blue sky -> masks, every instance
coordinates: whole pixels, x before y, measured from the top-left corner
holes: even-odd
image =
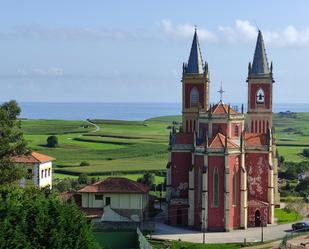
[[[246,79],[248,62],[252,60],[256,40],[257,26],[262,30],[266,44],[268,60],[274,62],[274,75],[276,82],[274,86],[274,103],[309,103],[306,90],[308,85],[309,35],[308,1],[297,1],[297,5],[292,1],[120,1],[84,1],[72,0],[28,1],[0,0],[0,101],[15,99],[19,101],[78,102],[181,102],[181,73],[182,63],[188,59],[194,28],[197,24],[203,58],[209,65],[211,81],[210,96],[212,102],[217,101],[219,97],[218,92],[221,80],[226,91],[224,98],[225,102],[246,102]]]

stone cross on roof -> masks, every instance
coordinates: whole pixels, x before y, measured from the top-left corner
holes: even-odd
[[[219,91],[217,91],[220,95],[220,102],[222,102],[223,96],[224,91],[225,92],[222,87],[222,81],[221,84]]]

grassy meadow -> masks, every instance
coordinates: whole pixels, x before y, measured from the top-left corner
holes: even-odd
[[[75,177],[81,173],[86,173],[90,175],[100,176],[126,174],[127,177],[135,180],[145,171],[149,170],[156,171],[164,171],[167,163],[167,151],[169,132],[173,121],[181,121],[181,116],[168,116],[155,118],[142,121],[93,120],[91,122],[85,121],[45,120],[22,120],[22,126],[25,136],[29,143],[32,149],[49,155],[56,158],[54,165],[54,178]],[[276,114],[274,118],[274,124],[276,128],[276,138],[279,154],[284,156],[286,161],[297,161],[309,160],[302,155],[302,150],[309,147],[309,113],[297,113],[296,115],[286,116]],[[60,147],[54,148],[46,148],[46,140],[49,135],[57,135]],[[81,161],[86,161],[91,165],[87,166],[80,166]],[[157,181],[161,182],[163,178],[158,177]]]
[[[165,170],[167,159],[167,149],[170,127],[173,120],[181,120],[177,115],[169,117],[155,118],[143,121],[91,120],[95,125],[85,121],[42,120],[22,120],[22,127],[26,138],[32,149],[47,154],[56,158],[54,166],[55,177],[60,178],[68,176],[75,176],[81,173],[86,173],[92,175],[103,175],[110,174],[114,175],[125,174],[129,178],[136,180],[144,171],[151,170],[156,171]],[[58,138],[59,146],[56,148],[49,148],[45,146],[48,135],[56,135]],[[87,161],[91,166],[80,166],[81,161]],[[156,181],[160,182],[164,179],[157,176]]]

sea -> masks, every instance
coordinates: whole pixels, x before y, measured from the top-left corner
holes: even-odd
[[[28,119],[40,119],[75,120],[98,119],[129,120],[145,120],[154,117],[172,115],[181,115],[181,103],[58,103],[36,102],[21,102],[19,104],[22,110],[21,117]],[[288,111],[295,112],[309,112],[309,103],[304,104],[274,104],[274,111],[275,113]],[[239,111],[241,110],[241,104],[230,104]]]

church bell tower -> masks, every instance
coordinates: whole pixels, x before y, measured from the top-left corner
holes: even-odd
[[[192,45],[188,62],[183,64],[182,89],[182,113],[183,133],[194,133],[197,129],[197,123],[198,115],[199,111],[206,112],[208,108],[209,100],[208,90],[209,86],[208,68],[208,64],[203,62],[199,43],[197,34],[197,30],[195,29]]]
[[[272,65],[269,67],[267,59],[265,47],[261,31],[259,31],[252,65],[249,62],[248,73],[248,105],[247,128],[248,132],[255,133],[267,133],[268,129],[272,127],[272,109],[273,87],[274,79],[273,81]]]

